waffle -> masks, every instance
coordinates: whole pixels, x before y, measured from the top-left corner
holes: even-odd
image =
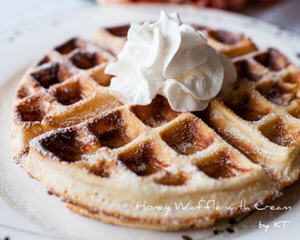
[[[194,26],[206,32],[210,44],[234,60],[239,76],[239,80],[233,91],[226,95],[220,95],[211,101],[208,109],[202,112],[176,112],[171,109],[166,99],[158,94],[150,105],[142,106],[124,105],[108,92],[110,77],[103,73],[106,64],[114,60],[116,55],[123,48],[128,26],[100,29],[92,43],[78,38],[72,39],[50,51],[43,59],[29,69],[22,79],[15,98],[12,132],[15,159],[29,175],[45,184],[49,191],[65,200],[68,208],[77,213],[109,223],[166,231],[209,227],[218,219],[249,211],[280,195],[280,191],[299,177],[300,162],[298,158],[300,121],[296,118],[300,115],[298,105],[299,71],[285,56],[275,49],[259,51],[251,40],[240,34],[198,26]]]
[[[54,129],[65,127],[76,124],[96,115],[101,112],[120,105],[121,103],[109,94],[107,89],[99,86],[108,86],[110,83],[110,76],[104,74],[104,70],[108,62],[114,59],[113,55],[92,43],[78,38],[74,38],[58,46],[30,68],[24,75],[19,85],[15,100],[13,132],[14,139],[18,139],[14,144],[13,153],[21,153],[27,147],[30,140],[44,132]]]
[[[205,33],[208,40],[209,45],[220,51],[230,58],[237,57],[257,50],[255,45],[250,38],[246,38],[243,34],[238,33],[234,33],[222,30],[217,30],[206,27],[201,25],[191,24],[195,29],[200,30]],[[125,25],[104,29],[100,29],[95,37],[94,41],[101,46],[105,48],[113,54],[117,55],[123,47],[123,45],[126,40],[127,32],[129,28],[129,25]]]
[[[300,73],[296,66],[291,63],[284,55],[277,50],[271,48],[269,49],[255,52],[238,58],[234,60],[241,80],[238,88],[227,96],[220,97],[212,101],[209,108],[205,112],[200,114],[206,115],[206,122],[211,126],[225,139],[231,144],[238,149],[252,161],[264,166],[270,175],[283,185],[287,185],[298,179],[299,175],[299,140],[300,128],[299,121]]]

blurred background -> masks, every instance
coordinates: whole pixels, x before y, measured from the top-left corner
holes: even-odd
[[[228,11],[233,11],[248,15],[265,21],[270,22],[297,33],[300,34],[300,0],[0,0],[0,33],[7,29],[12,28],[20,24],[28,23],[37,20],[41,17],[46,17],[53,14],[57,14],[98,4],[100,7],[106,4],[113,4],[117,3],[126,4],[136,4],[139,2],[144,2],[153,3],[158,2],[182,4],[187,4],[196,7],[212,7],[222,9]]]

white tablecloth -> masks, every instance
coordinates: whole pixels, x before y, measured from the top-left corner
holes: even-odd
[[[45,17],[50,14],[59,13],[70,10],[77,9],[95,4],[93,0],[0,0],[0,33],[19,24],[26,23],[37,20],[41,17]],[[267,21],[276,24],[300,34],[300,0],[283,0],[268,7],[260,8],[252,8],[241,11],[242,13]]]

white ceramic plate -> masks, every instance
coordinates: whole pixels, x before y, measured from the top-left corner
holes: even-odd
[[[198,240],[207,239],[271,239],[295,239],[299,231],[300,203],[300,182],[296,183],[287,189],[281,198],[271,204],[275,206],[289,207],[293,210],[261,211],[256,211],[249,216],[237,218],[238,223],[231,226],[227,220],[221,221],[212,228],[203,230],[167,233],[128,228],[106,224],[79,216],[66,210],[63,203],[55,197],[48,195],[42,184],[30,179],[25,172],[14,164],[10,152],[10,139],[8,126],[11,118],[12,99],[15,93],[16,86],[24,70],[35,60],[41,58],[46,51],[70,37],[76,35],[87,38],[91,38],[101,24],[105,26],[157,18],[161,9],[168,11],[176,11],[180,13],[184,21],[197,23],[244,33],[252,37],[255,42],[261,47],[270,46],[276,47],[289,56],[291,60],[300,65],[300,38],[294,34],[268,24],[244,16],[213,10],[201,10],[190,7],[168,6],[153,5],[149,6],[141,5],[142,6],[88,8],[75,12],[71,12],[58,16],[49,17],[28,25],[24,25],[5,33],[0,34],[0,145],[1,152],[0,169],[0,239],[19,239],[26,240],[59,238],[70,239],[129,239],[134,240],[143,239],[147,240],[188,239]],[[259,222],[269,227],[267,232],[265,228],[259,228]]]

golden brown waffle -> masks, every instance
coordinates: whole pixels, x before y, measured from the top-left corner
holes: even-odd
[[[128,26],[99,30],[93,44],[79,39],[73,39],[54,49],[38,64],[31,67],[25,74],[16,96],[12,131],[15,157],[22,167],[33,177],[42,182],[55,194],[62,197],[67,203],[67,207],[76,212],[109,223],[160,230],[175,230],[206,227],[212,225],[216,219],[227,217],[253,209],[256,203],[262,204],[276,196],[283,187],[299,178],[298,139],[299,120],[294,117],[299,115],[297,101],[293,101],[297,96],[299,71],[285,57],[276,50],[265,52],[257,52],[255,45],[241,34],[199,27],[207,33],[210,44],[231,57],[242,56],[235,60],[240,79],[237,88],[227,96],[220,96],[211,102],[210,107],[203,113],[174,112],[164,97],[158,96],[148,106],[136,106],[124,105],[109,93],[110,77],[102,73],[105,67],[123,47]],[[280,106],[273,104],[262,96],[266,96],[271,100],[275,100],[287,106]],[[272,155],[263,155],[270,151]],[[232,134],[239,131],[238,135]]]
[[[263,51],[258,51],[245,56],[240,57],[234,60],[240,79],[239,85],[236,90],[232,92],[227,96],[220,97],[212,101],[209,108],[204,114],[207,123],[215,129],[221,136],[247,156],[251,160],[265,167],[269,174],[275,179],[283,185],[287,185],[298,179],[300,171],[300,162],[299,157],[300,143],[299,96],[300,73],[296,66],[289,61],[282,53],[275,49],[268,49]]]
[[[96,45],[78,38],[73,38],[49,52],[44,58],[30,68],[24,75],[21,81],[16,95],[14,111],[14,116],[13,133],[14,139],[18,139],[14,145],[14,153],[18,154],[25,150],[30,140],[34,137],[42,133],[50,130],[73,125],[96,115],[101,112],[120,105],[121,103],[109,94],[107,89],[102,87],[110,84],[110,76],[104,74],[104,70],[108,61],[114,60],[114,57],[106,51]]]
[[[243,34],[235,33],[230,32],[222,30],[217,30],[202,26],[193,24],[192,25],[195,29],[203,31],[206,35],[209,44],[216,49],[222,52],[230,58],[232,58],[246,54],[256,50],[256,46],[251,40],[250,38],[246,38]],[[123,45],[126,40],[127,32],[129,28],[129,25],[124,25],[122,26],[113,27],[105,29],[100,29],[94,40],[101,46],[105,48],[109,51],[116,55],[123,47]]]

